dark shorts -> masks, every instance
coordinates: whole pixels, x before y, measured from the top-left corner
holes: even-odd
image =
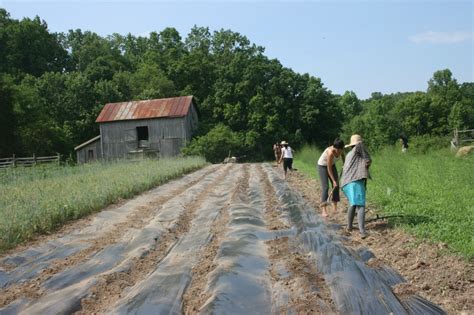
[[[286,172],[288,168],[291,170],[292,170],[292,165],[293,159],[291,158],[283,158],[283,168],[285,172]]]

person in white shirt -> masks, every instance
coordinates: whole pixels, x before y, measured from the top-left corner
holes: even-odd
[[[337,211],[337,204],[340,200],[339,192],[338,175],[335,163],[341,156],[344,163],[344,142],[338,138],[336,138],[332,146],[326,148],[321,155],[317,163],[317,167],[320,179],[322,193],[321,198],[321,202],[322,216],[327,218],[328,214],[326,209],[329,202],[332,201],[334,213]],[[329,184],[328,186],[328,181],[330,181],[332,186],[332,190],[331,194],[328,194]]]
[[[286,141],[282,141],[281,144],[283,146],[281,150],[282,150],[281,156],[280,159],[280,164],[282,160],[283,162],[283,167],[284,171],[285,179],[287,178],[287,170],[293,171],[292,165],[293,159],[293,151],[292,149]]]

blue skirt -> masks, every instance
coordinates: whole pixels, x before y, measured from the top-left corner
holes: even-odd
[[[365,206],[366,198],[366,193],[365,184],[364,180],[359,180],[345,185],[342,189],[344,193],[348,199],[350,206]]]

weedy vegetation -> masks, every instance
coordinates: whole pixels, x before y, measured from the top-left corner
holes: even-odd
[[[37,234],[52,232],[66,222],[87,215],[123,198],[128,198],[189,172],[205,166],[206,162],[203,158],[197,157],[180,158],[153,160],[146,160],[135,162],[92,163],[79,166],[50,166],[27,168],[11,168],[0,171],[0,251],[11,248],[20,243],[30,239]]]
[[[474,157],[455,158],[449,150],[438,150],[423,152],[413,152],[401,153],[398,148],[389,147],[372,154],[373,162],[371,169],[372,179],[368,183],[368,202],[376,207],[378,213],[383,215],[400,216],[389,219],[392,223],[403,228],[422,239],[446,243],[451,250],[471,260],[474,256],[474,193],[473,189],[474,167]],[[312,178],[317,179],[315,165],[319,157],[320,151],[312,147],[305,147],[295,157],[295,166]],[[340,162],[337,169],[341,170]]]

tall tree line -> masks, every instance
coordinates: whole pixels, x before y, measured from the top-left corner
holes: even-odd
[[[361,101],[353,93],[347,92],[338,100],[343,113],[350,113],[345,115],[345,120],[341,133],[348,137],[351,132],[360,132],[372,148],[379,148],[387,144],[393,144],[402,135],[409,137],[420,137],[424,139],[431,137],[446,137],[452,135],[453,129],[474,129],[474,82],[460,84],[454,79],[450,69],[436,71],[428,82],[427,92],[400,93],[385,95],[374,92],[369,99]]]
[[[104,38],[90,31],[71,30],[67,33],[52,33],[41,18],[16,20],[11,18],[7,11],[0,9],[0,156],[59,153],[70,154],[75,146],[97,135],[99,131],[95,119],[105,103],[186,95],[194,95],[201,114],[199,131],[186,150],[190,154],[207,154],[209,159],[216,161],[229,151],[236,155],[246,155],[256,160],[271,157],[271,143],[283,139],[291,142],[297,146],[306,143],[325,145],[338,135],[359,132],[373,139],[374,146],[389,143],[402,128],[408,134],[444,134],[454,126],[467,126],[473,123],[473,83],[459,85],[448,70],[437,72],[430,81],[427,92],[386,95],[373,94],[370,99],[362,101],[351,91],[341,96],[331,93],[317,77],[297,73],[285,67],[277,60],[265,56],[263,47],[253,44],[244,35],[228,30],[211,32],[208,28],[194,26],[184,40],[174,27],[144,36],[113,34]],[[416,125],[417,121],[423,121],[422,127]]]

